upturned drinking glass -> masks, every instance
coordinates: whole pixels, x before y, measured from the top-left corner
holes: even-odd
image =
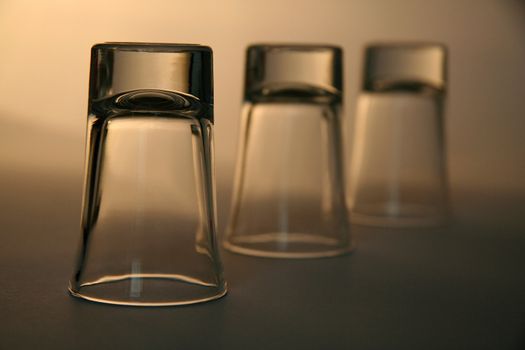
[[[344,190],[341,138],[342,53],[341,48],[330,46],[296,45],[255,45],[248,48],[247,53],[244,102],[235,187],[231,215],[226,234],[225,247],[231,251],[254,256],[281,258],[309,258],[333,256],[349,252],[351,245]]]
[[[434,226],[443,224],[446,220],[448,211],[447,196],[447,181],[445,161],[443,107],[446,88],[446,48],[437,44],[398,44],[374,45],[366,49],[363,89],[359,97],[355,123],[354,142],[351,171],[351,218],[354,223],[377,226],[406,227]]]
[[[213,108],[212,51],[209,47],[193,45],[125,43],[104,43],[92,47],[88,116],[85,179],[82,219],[82,238],[77,267],[68,289],[73,296],[102,303],[145,306],[177,305],[203,302],[221,297],[227,292],[215,237],[216,223],[213,168]]]

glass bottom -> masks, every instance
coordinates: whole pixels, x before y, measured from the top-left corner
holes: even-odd
[[[246,234],[241,236],[231,237],[223,244],[224,248],[232,252],[252,256],[272,258],[287,258],[291,259],[314,258],[332,257],[348,253],[352,251],[353,247],[351,243],[343,243],[336,239],[312,234],[294,233],[288,233],[276,232],[278,233]]]
[[[447,216],[442,209],[432,206],[417,204],[387,205],[383,203],[373,203],[375,204],[360,205],[351,211],[350,220],[352,224],[367,226],[399,228],[424,227],[437,227],[444,226],[447,221]]]
[[[131,274],[127,275],[105,276],[94,281],[81,284],[77,290],[73,288],[71,282],[68,290],[72,296],[95,302],[117,305],[138,306],[167,306],[186,305],[211,301],[223,297],[227,292],[226,285],[220,286],[182,275],[168,274]]]

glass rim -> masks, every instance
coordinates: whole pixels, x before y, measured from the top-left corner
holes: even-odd
[[[342,47],[337,45],[332,44],[318,43],[255,43],[251,44],[247,47],[247,51],[254,50],[262,50],[266,51],[277,50],[306,51],[319,51],[323,50],[342,51]]]
[[[397,48],[402,49],[431,48],[439,48],[446,53],[448,51],[447,46],[445,43],[434,41],[378,41],[376,42],[371,42],[365,45],[365,50],[380,49],[393,49]]]
[[[118,50],[123,51],[146,52],[208,52],[212,52],[211,47],[199,44],[183,43],[160,43],[138,42],[105,42],[92,45],[92,50]]]
[[[405,91],[432,93],[444,93],[448,87],[448,61],[449,51],[447,45],[440,42],[419,40],[393,41],[372,42],[365,45],[363,51],[364,69],[362,75],[362,90],[372,92],[382,92]],[[394,62],[391,67],[387,61],[394,58]],[[405,62],[404,66],[399,62]]]

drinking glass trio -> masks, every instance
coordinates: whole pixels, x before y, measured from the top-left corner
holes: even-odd
[[[223,297],[227,291],[217,244],[213,150],[213,92],[212,51],[208,47],[196,45],[126,43],[105,43],[92,47],[81,245],[76,269],[69,288],[71,295],[93,301],[114,304],[145,306],[181,305],[207,301]],[[328,45],[252,45],[247,50],[242,123],[231,213],[224,240],[224,247],[232,252],[269,258],[311,258],[337,256],[353,250],[345,188],[346,183],[342,137],[343,64],[342,49]],[[357,223],[390,227],[425,226],[442,223],[446,217],[446,179],[444,161],[442,106],[445,87],[445,50],[441,45],[418,44],[373,45],[366,50],[363,90],[358,102],[352,160],[350,216]]]

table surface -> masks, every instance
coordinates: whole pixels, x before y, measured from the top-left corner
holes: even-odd
[[[335,258],[304,260],[289,260],[253,258],[222,251],[226,277],[230,288],[227,297],[208,303],[183,307],[143,308],[103,305],[75,299],[67,294],[66,287],[72,268],[79,235],[78,228],[80,200],[79,181],[67,181],[49,176],[25,178],[12,174],[2,178],[0,269],[0,349],[212,349],[525,349],[525,235],[523,195],[511,194],[464,193],[455,197],[454,205],[463,215],[446,228],[423,230],[378,229],[352,226],[359,246],[353,254]]]

